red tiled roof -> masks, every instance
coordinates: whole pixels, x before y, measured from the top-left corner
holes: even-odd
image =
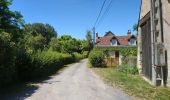
[[[98,40],[97,46],[98,45],[110,45],[111,43],[111,39],[112,41],[113,36],[106,36],[101,38]]]
[[[106,35],[104,35],[104,37],[100,37],[96,38],[96,45],[107,45],[105,46],[111,45],[111,40],[114,38],[116,38],[118,42],[119,45],[128,45],[129,43],[129,39],[132,38],[137,38],[134,36],[129,35],[125,36],[114,36],[114,33],[111,37],[110,33],[109,35],[107,35],[109,33],[106,33]]]
[[[128,45],[129,43],[129,39],[132,37],[128,36],[116,36],[117,39],[119,44],[122,45]]]

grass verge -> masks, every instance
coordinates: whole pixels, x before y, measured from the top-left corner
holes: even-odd
[[[159,87],[153,87],[148,83],[142,79],[139,75],[133,75],[127,74],[120,72],[116,69],[110,68],[92,68],[95,72],[101,76],[104,81],[112,86],[115,86],[122,89],[128,94],[131,96],[134,96],[143,100],[170,100],[170,90],[169,88]]]

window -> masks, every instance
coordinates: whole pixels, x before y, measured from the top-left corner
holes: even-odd
[[[117,39],[112,39],[112,46],[117,46]]]
[[[130,39],[129,44],[130,45],[136,45],[136,39]]]

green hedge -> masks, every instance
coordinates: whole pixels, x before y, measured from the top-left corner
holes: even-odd
[[[73,53],[74,60],[77,61],[78,61],[84,58],[84,56],[82,54],[78,53]]]
[[[87,58],[89,53],[89,51],[84,51],[82,55],[83,55],[83,58]]]
[[[72,55],[68,54],[64,54],[49,50],[47,51],[39,51],[36,53],[29,56],[30,55],[27,55],[26,62],[31,62],[27,65],[24,64],[24,66],[20,65],[18,72],[19,72],[19,75],[22,80],[27,80],[25,81],[30,80],[35,78],[44,77],[42,76],[47,76],[54,73],[58,70],[62,68],[64,64],[67,64],[75,61]],[[23,60],[25,60],[24,58]]]
[[[7,83],[12,83],[16,81],[29,81],[42,77],[46,77],[57,72],[60,69],[66,64],[67,64],[83,59],[83,55],[76,53],[72,54],[74,55],[68,54],[58,53],[58,52],[50,50],[38,51],[32,54],[27,53],[23,50],[24,51],[20,50],[16,55],[16,59],[13,59],[13,55],[12,57],[6,61],[11,61],[5,65],[0,64],[0,86],[3,86],[9,84]],[[10,53],[10,51],[9,51],[4,54]],[[11,50],[10,48],[9,50]]]
[[[94,51],[91,51],[88,58],[90,63],[93,67],[103,67],[104,65],[104,53],[102,51],[98,51],[92,50]]]
[[[6,84],[7,84],[15,80],[16,80],[17,76],[16,71],[15,61],[16,57],[15,54],[16,56],[16,50],[15,45],[12,41],[11,43],[11,35],[8,33],[4,32],[0,32],[0,86]]]

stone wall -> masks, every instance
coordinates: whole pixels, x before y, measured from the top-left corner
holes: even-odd
[[[162,0],[162,7],[163,21],[163,30],[164,38],[165,48],[167,52],[167,71],[168,69],[167,73],[168,72],[167,82],[167,86],[169,86],[170,88],[170,2],[169,4],[168,0]]]
[[[167,65],[166,69],[167,73],[167,86],[170,87],[170,2],[169,4],[168,0],[161,0],[162,2],[162,12],[163,16],[162,14],[163,20],[163,35],[165,47],[167,54]],[[150,2],[152,1],[148,0],[142,0],[142,2],[140,14],[140,19],[141,19],[149,12],[151,8],[150,7]],[[141,60],[140,55],[141,57],[140,53],[141,49],[141,30],[139,26],[138,31],[138,52],[137,65],[140,70],[141,68]]]
[[[141,58],[141,53],[140,55],[141,49],[141,29],[142,28],[138,27],[138,34],[137,38],[138,42],[138,51],[137,62],[137,66],[139,70],[139,73],[143,72],[142,71]],[[152,1],[148,0],[142,0],[141,3],[140,14],[139,18],[140,16],[139,20],[141,20],[144,16],[145,18],[145,16],[150,10],[150,2]]]
[[[139,72],[139,74],[142,74],[142,67],[141,62],[142,58],[141,60],[141,53],[140,55],[141,49],[141,30],[142,29],[138,28],[138,38],[137,36],[138,42],[138,46],[137,50],[138,48],[137,55],[137,65]]]
[[[142,2],[141,8],[140,19],[142,19],[150,10],[150,0],[142,0],[141,4]]]

